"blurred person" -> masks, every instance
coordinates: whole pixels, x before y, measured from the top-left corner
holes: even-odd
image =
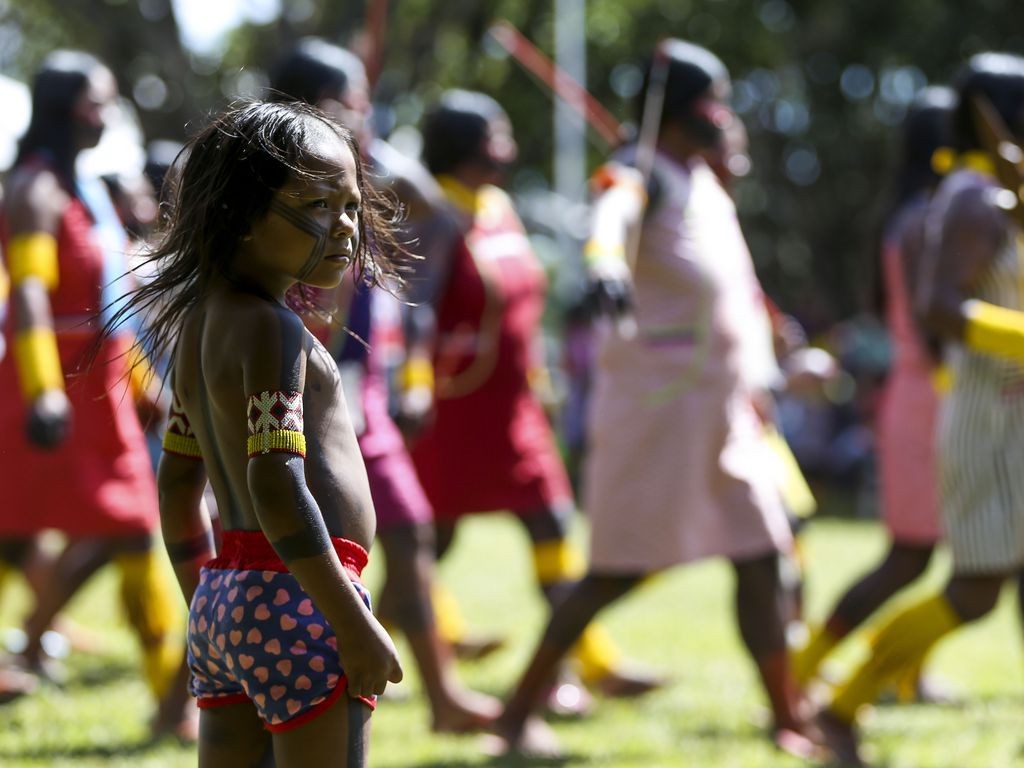
[[[416,297],[433,335],[429,358],[416,359],[426,386],[420,412],[404,414],[416,467],[435,514],[439,558],[451,547],[459,520],[469,514],[508,510],[522,523],[532,543],[534,573],[547,602],[554,611],[586,569],[582,555],[569,539],[569,526],[575,507],[572,492],[546,413],[533,385],[544,378],[539,326],[546,293],[546,276],[510,199],[500,186],[517,150],[508,116],[496,101],[482,93],[454,90],[443,93],[422,118],[423,160],[445,192],[454,229],[437,231],[421,273],[420,292]],[[639,695],[661,685],[659,678],[621,662],[619,650],[601,627],[594,625],[584,631],[574,654],[584,683],[605,695]],[[555,685],[553,705],[571,710],[584,708],[583,690]]]
[[[32,117],[9,177],[3,235],[12,288],[6,335],[12,352],[0,364],[0,422],[7,436],[4,450],[5,501],[0,512],[0,554],[7,565],[22,566],[37,532],[54,528],[69,537],[26,624],[27,644],[22,656],[29,670],[42,670],[44,662],[41,640],[57,612],[99,566],[112,559],[121,573],[121,601],[142,643],[145,678],[160,704],[153,729],[194,737],[194,708],[178,681],[183,650],[172,587],[153,543],[158,518],[156,491],[139,420],[126,384],[131,335],[127,332],[105,339],[99,348],[98,319],[106,316],[119,299],[117,278],[125,273],[126,235],[101,181],[76,173],[75,161],[80,151],[97,145],[118,92],[111,70],[87,53],[57,50],[45,59],[32,84]],[[96,363],[85,369],[85,358],[94,351]]]
[[[459,681],[450,645],[439,632],[430,597],[434,583],[434,536],[431,506],[422,489],[402,437],[388,412],[388,389],[382,356],[386,330],[382,325],[382,304],[394,298],[384,292],[348,286],[346,332],[331,341],[328,327],[318,329],[339,363],[367,472],[377,518],[377,537],[385,551],[385,580],[377,609],[384,620],[394,622],[408,638],[431,709],[433,730],[441,732],[463,732],[479,729],[493,720],[500,708],[496,700],[466,689]],[[416,247],[419,232],[435,227],[441,193],[425,169],[371,134],[369,86],[363,64],[352,52],[316,38],[306,38],[274,64],[271,71],[270,96],[275,99],[296,99],[324,109],[353,131],[358,141],[371,184],[395,196],[406,208],[403,237]]]
[[[886,623],[872,639],[868,658],[836,692],[821,722],[846,743],[843,755],[850,765],[862,764],[854,726],[860,708],[874,700],[882,687],[918,668],[934,644],[961,626],[986,616],[996,604],[1003,584],[1024,566],[1024,487],[1020,468],[1024,463],[1024,303],[1021,266],[1019,178],[1014,178],[1009,191],[996,175],[995,143],[988,140],[997,122],[1018,146],[1024,136],[1024,58],[1015,55],[983,52],[962,65],[955,78],[956,102],[953,116],[954,146],[959,153],[953,169],[937,189],[925,221],[924,283],[920,297],[928,329],[945,340],[953,385],[942,404],[937,428],[939,500],[944,531],[952,552],[953,573],[941,591],[906,607]]]
[[[814,629],[806,645],[794,655],[798,681],[804,686],[817,676],[820,666],[835,646],[872,615],[895,594],[925,573],[941,534],[934,442],[939,400],[935,385],[939,372],[930,340],[913,307],[922,279],[926,216],[929,202],[941,178],[933,169],[933,155],[949,145],[955,95],[950,88],[932,87],[924,90],[910,107],[901,131],[901,152],[897,196],[883,232],[880,262],[886,322],[893,348],[892,362],[878,415],[876,449],[880,470],[880,497],[882,518],[891,542],[883,561],[845,591],[824,623]],[[901,682],[899,694],[902,699],[939,695],[923,689],[916,668]]]
[[[598,611],[626,595],[651,574],[679,565],[715,556],[729,558],[736,578],[736,610],[741,638],[758,671],[772,710],[771,738],[779,748],[801,756],[813,755],[819,734],[804,716],[787,654],[779,556],[790,551],[792,539],[751,388],[746,329],[760,320],[752,309],[760,292],[732,201],[702,156],[735,118],[725,101],[730,90],[727,69],[712,52],[680,40],[666,40],[655,59],[664,73],[664,105],[656,124],[641,126],[641,136],[655,128],[656,153],[649,183],[635,167],[640,144],[623,147],[593,177],[597,193],[590,239],[584,251],[590,275],[611,314],[630,310],[635,325],[606,326],[600,341],[583,499],[591,521],[590,567],[586,575],[562,600],[497,725],[509,749],[529,752],[558,750],[549,732],[531,714],[560,660]],[[633,234],[639,237],[634,271],[627,264],[627,250]],[[639,101],[647,105],[652,63]]]
[[[782,312],[764,292],[759,281],[753,302],[754,320],[744,327],[745,350],[742,356],[755,408],[763,424],[764,438],[769,448],[778,487],[794,537],[792,550],[783,557],[783,582],[789,603],[788,632],[803,632],[803,607],[805,563],[798,535],[807,521],[817,511],[817,501],[781,429],[776,397],[790,390],[819,391],[835,373],[835,361],[823,350],[816,350],[818,359],[816,365],[808,365],[808,347],[806,333],[795,318]],[[752,165],[748,150],[748,137],[743,121],[734,118],[721,132],[714,144],[702,154],[724,188],[732,194],[735,181],[749,175]]]

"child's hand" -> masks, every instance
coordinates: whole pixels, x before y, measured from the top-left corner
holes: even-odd
[[[403,678],[403,673],[396,649],[391,638],[383,627],[374,617],[370,616],[365,631],[347,633],[343,644],[339,642],[339,655],[348,680],[347,694],[351,697],[369,697],[382,694],[388,682],[399,683]]]

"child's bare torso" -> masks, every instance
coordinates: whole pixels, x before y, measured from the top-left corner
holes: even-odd
[[[240,345],[252,348],[250,321],[257,313],[285,313],[286,309],[268,299],[230,288],[216,290],[186,316],[177,345],[173,374],[174,386],[198,440],[224,529],[259,530],[261,526],[255,512],[248,487],[247,422],[247,398],[254,393],[245,391]],[[305,367],[303,410],[306,455],[304,467],[306,484],[319,508],[330,535],[347,538],[368,549],[374,536],[375,518],[366,473],[342,390],[340,375],[331,354],[307,331],[302,330],[301,344]],[[275,339],[258,340],[257,348],[266,349],[259,354],[275,355],[280,346]]]

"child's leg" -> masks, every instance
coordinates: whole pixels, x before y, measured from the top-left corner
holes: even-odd
[[[270,745],[270,734],[266,731],[253,706],[247,703],[201,710],[200,717],[198,761],[199,768],[250,768],[258,765],[267,752]]]
[[[367,762],[370,731],[371,711],[367,704],[342,694],[333,705],[296,728],[273,733],[273,750],[277,768],[307,768],[311,766],[328,766],[340,768],[363,768]]]

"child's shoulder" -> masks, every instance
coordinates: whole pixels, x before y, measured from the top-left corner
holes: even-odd
[[[221,338],[226,345],[240,353],[264,350],[271,339],[289,339],[302,346],[306,331],[301,318],[292,310],[268,298],[243,291],[217,291],[206,300],[207,318],[207,334],[212,333]]]

